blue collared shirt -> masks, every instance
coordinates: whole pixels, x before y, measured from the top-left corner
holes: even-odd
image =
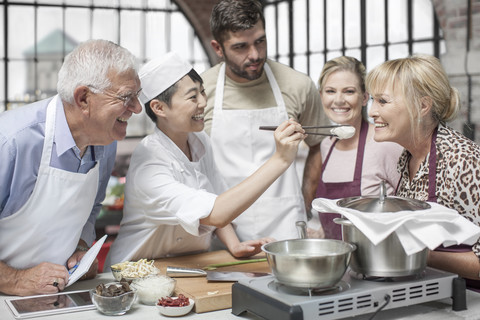
[[[27,202],[34,188],[38,173],[43,148],[46,113],[47,106],[51,98],[0,114],[0,220],[15,213]],[[58,98],[57,107],[54,140],[50,166],[71,172],[86,173],[99,161],[99,184],[94,206],[87,222],[83,228],[81,238],[91,245],[95,238],[95,224],[96,218],[101,208],[101,203],[105,197],[106,187],[114,166],[116,151],[116,142],[106,146],[89,146],[82,158],[69,129],[61,100]]]

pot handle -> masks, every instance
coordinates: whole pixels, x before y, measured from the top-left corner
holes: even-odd
[[[347,226],[353,226],[353,224],[350,220],[343,218],[335,218],[333,219],[334,223]]]
[[[380,204],[384,204],[385,203],[385,199],[387,195],[386,194],[386,187],[385,180],[382,180],[380,184],[380,193],[379,202]]]
[[[307,238],[306,223],[305,221],[298,221],[297,220],[296,225],[300,239],[305,239]]]

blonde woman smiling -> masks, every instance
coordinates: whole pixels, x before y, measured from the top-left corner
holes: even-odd
[[[396,167],[398,160],[403,148],[396,143],[386,142],[379,143],[373,140],[374,126],[368,122],[366,107],[369,96],[365,89],[365,66],[354,57],[342,56],[326,62],[319,80],[319,88],[324,111],[330,120],[338,124],[354,126],[356,135],[348,139],[339,139],[335,138],[325,139],[321,142],[322,166],[322,172],[316,195],[318,197],[333,199],[364,195],[378,195],[380,182],[385,181],[388,194],[393,194],[400,177]],[[339,214],[331,213],[319,213],[319,217],[326,238],[341,239],[341,227],[332,221]]]

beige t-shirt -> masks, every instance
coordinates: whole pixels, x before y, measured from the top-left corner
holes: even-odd
[[[267,60],[270,67],[280,88],[289,117],[294,119],[299,122],[302,126],[321,125],[326,125],[330,124],[329,119],[324,114],[319,93],[313,81],[308,76],[293,69],[287,66],[271,60]],[[225,81],[223,107],[225,109],[256,109],[272,107],[276,105],[275,99],[269,82],[264,71],[260,78],[246,83],[238,83],[226,77]],[[208,100],[207,106],[205,112],[205,131],[210,134],[216,90],[216,85],[219,72],[222,63],[220,63],[205,72],[201,75],[204,81],[204,85]],[[313,135],[309,135],[305,141],[307,145],[312,146],[317,145],[323,140],[324,136]]]

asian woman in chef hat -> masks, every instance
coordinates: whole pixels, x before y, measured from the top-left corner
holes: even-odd
[[[265,238],[239,242],[231,222],[254,202],[292,163],[296,156],[298,145],[306,136],[301,126],[293,120],[284,121],[273,134],[276,144],[276,151],[269,160],[244,181],[228,190],[215,165],[209,138],[203,131],[206,100],[202,79],[189,63],[173,52],[146,64],[139,72],[142,88],[140,99],[145,106],[146,112],[156,125],[155,132],[144,138],[134,151],[126,179],[124,213],[119,233],[111,249],[105,265],[144,258],[150,259],[201,252],[209,249],[214,231],[234,257],[244,257],[260,253],[262,245],[275,239]]]

